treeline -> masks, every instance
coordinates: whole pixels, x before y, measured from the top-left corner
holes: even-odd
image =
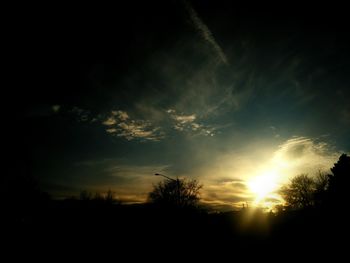
[[[283,206],[277,206],[278,210],[289,210],[315,208],[322,208],[326,209],[343,207],[343,210],[348,205],[349,197],[348,193],[350,184],[350,157],[345,154],[342,154],[339,159],[330,170],[331,170],[332,174],[327,174],[319,172],[316,176],[310,176],[306,174],[301,174],[291,179],[290,183],[282,187],[279,192],[286,202]]]
[[[113,205],[113,204],[117,205],[121,205],[122,201],[118,198],[116,197],[114,192],[113,191],[109,189],[106,193],[95,192],[94,194],[91,192],[87,190],[82,190],[79,195],[79,199],[73,196],[69,198],[65,199],[68,201],[75,201],[77,200],[85,202],[91,202],[109,204]]]

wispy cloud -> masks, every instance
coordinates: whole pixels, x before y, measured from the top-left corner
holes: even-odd
[[[311,175],[315,174],[317,170],[322,170],[328,172],[341,153],[332,148],[329,144],[316,138],[315,139],[306,137],[294,137],[281,144],[275,152],[273,157],[271,160],[273,166],[280,166],[282,172],[287,178],[302,173],[308,173]]]
[[[208,42],[215,52],[222,63],[227,64],[228,64],[228,60],[224,52],[215,39],[212,33],[206,25],[201,19],[193,8],[188,1],[184,1],[186,9],[187,10],[192,21],[195,27],[203,38],[204,38],[204,40]]]

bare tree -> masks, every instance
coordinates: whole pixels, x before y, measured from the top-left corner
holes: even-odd
[[[323,192],[327,190],[329,185],[329,175],[325,174],[327,173],[321,173],[323,172],[319,171],[314,180],[317,193],[318,192]]]
[[[121,204],[121,201],[116,198],[113,191],[109,189],[105,194],[101,194],[100,192],[96,192],[94,196],[93,195],[92,193],[86,190],[82,190],[80,193],[80,197],[79,199],[83,201],[94,201],[92,202],[97,203],[104,204],[102,203],[109,204]]]
[[[158,204],[167,206],[186,207],[192,207],[196,206],[199,200],[199,192],[202,187],[197,180],[193,180],[181,179],[177,178],[176,180],[172,179],[173,180],[165,180],[155,185],[153,189],[149,194],[148,198],[150,202]]]
[[[111,190],[109,189],[106,194],[104,200],[106,203],[111,204],[119,204],[120,206],[121,202],[118,198],[115,197],[115,193]]]
[[[329,186],[329,175],[326,174],[319,171],[315,178],[314,179],[315,188],[314,193],[314,202],[316,206],[323,206],[327,200],[327,193]]]
[[[80,193],[80,200],[85,201],[90,201],[92,198],[92,193],[86,190],[82,190]]]
[[[315,181],[306,174],[301,174],[293,178],[292,178],[289,184],[281,188],[280,193],[286,202],[287,206],[294,208],[306,208],[314,205],[314,194],[316,189],[316,185]]]

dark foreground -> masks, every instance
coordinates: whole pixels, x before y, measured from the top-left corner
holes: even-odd
[[[74,200],[76,201],[50,201],[27,210],[9,209],[2,216],[2,225],[5,243],[5,251],[17,251],[12,256],[25,255],[43,259],[49,255],[48,261],[57,257],[66,257],[74,255],[83,258],[93,256],[103,257],[112,256],[117,259],[125,256],[130,259],[137,258],[143,258],[164,259],[165,262],[185,255],[198,258],[229,256],[233,258],[242,257],[253,257],[274,258],[281,253],[290,257],[302,254],[307,254],[312,257],[319,257],[328,256],[337,257],[345,253],[348,246],[347,235],[349,215],[337,209],[330,210],[318,209],[284,212],[278,214],[266,213],[247,209],[236,212],[214,213],[196,209],[166,209],[148,205],[127,205],[101,204]]]

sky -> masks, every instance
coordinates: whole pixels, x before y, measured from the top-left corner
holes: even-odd
[[[247,204],[271,205],[281,201],[276,190],[293,176],[304,172],[314,176],[319,171],[328,172],[342,153],[350,153],[350,106],[349,55],[345,15],[341,8],[293,6],[278,8],[239,6],[228,1],[145,1],[124,3],[120,1],[115,7],[96,8],[92,6],[67,9],[63,7],[48,8],[47,12],[31,16],[20,28],[25,44],[21,48],[21,65],[24,70],[19,87],[13,91],[18,97],[14,132],[26,149],[24,157],[31,173],[37,178],[42,188],[56,198],[78,195],[81,190],[106,192],[109,188],[125,203],[144,202],[153,185],[163,179],[153,174],[161,173],[174,178],[178,177],[198,180],[203,186],[201,193],[202,202],[218,209],[230,209]],[[259,187],[266,184],[263,192]]]

